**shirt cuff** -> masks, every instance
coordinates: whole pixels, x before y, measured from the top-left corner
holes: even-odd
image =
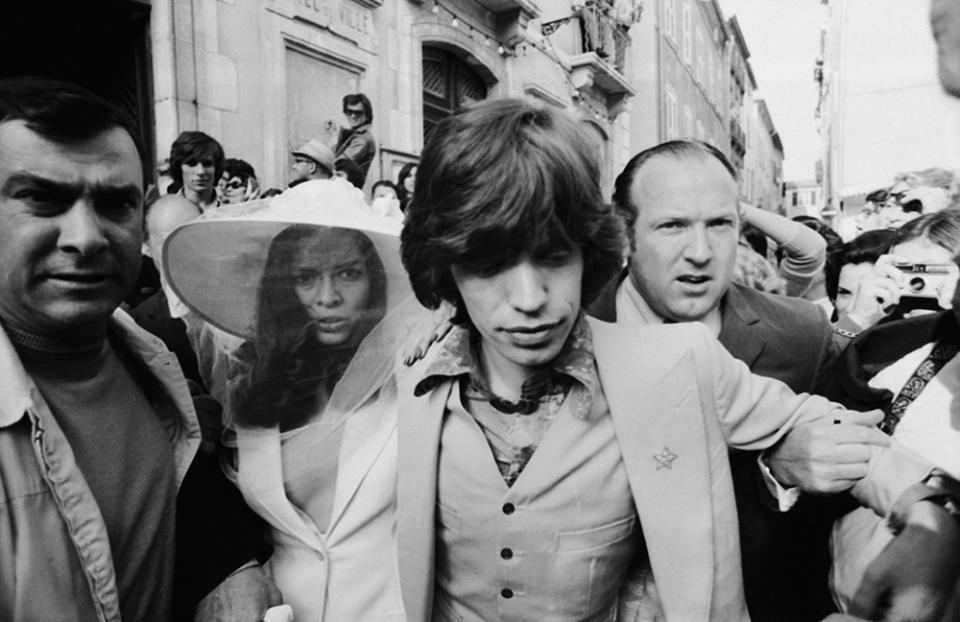
[[[765,461],[765,451],[759,455],[757,459],[761,474],[768,491],[777,501],[777,509],[781,512],[786,512],[793,508],[800,496],[801,492],[799,487],[784,488],[775,478]]]

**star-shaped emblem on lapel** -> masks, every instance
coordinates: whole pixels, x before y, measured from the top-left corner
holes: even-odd
[[[656,470],[666,469],[671,471],[673,461],[678,458],[677,454],[671,451],[668,447],[666,447],[658,454],[652,455],[657,464]]]

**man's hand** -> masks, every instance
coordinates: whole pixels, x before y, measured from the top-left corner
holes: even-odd
[[[958,579],[960,575],[960,524],[942,508],[928,501],[920,501],[913,505],[907,515],[905,528],[892,540],[869,566],[851,604],[850,613],[870,619],[892,622],[940,622],[946,607],[957,592]]]
[[[259,565],[236,572],[226,579],[203,599],[199,604],[193,622],[260,622],[269,608],[283,603],[281,593]]]
[[[805,492],[824,494],[831,494],[847,490],[867,474],[867,467],[873,447],[885,447],[890,445],[890,438],[874,427],[883,419],[883,413],[878,410],[863,413],[854,411],[837,411],[838,419],[817,421],[796,426],[776,445],[768,451],[767,461],[773,475],[780,484],[786,487],[798,486]]]
[[[455,313],[455,307],[445,302],[423,322],[411,328],[401,347],[401,352],[404,364],[410,366],[425,356],[432,344],[441,340],[452,328],[452,319]]]

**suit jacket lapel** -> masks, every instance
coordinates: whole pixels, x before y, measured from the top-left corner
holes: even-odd
[[[745,299],[736,284],[731,284],[721,302],[721,330],[718,338],[722,345],[736,358],[752,367],[765,348],[765,331],[760,330],[762,319]]]
[[[435,553],[435,510],[438,461],[441,429],[447,401],[455,382],[445,382],[422,396],[415,398],[413,389],[430,357],[408,370],[398,373],[398,424],[397,526],[401,592],[407,619],[412,621],[430,620],[433,597]]]
[[[297,538],[315,548],[322,548],[320,541],[312,526],[312,521],[308,522],[301,513],[287,498],[283,478],[280,434],[277,426],[269,428],[249,428],[241,426],[237,428],[238,476],[244,496],[251,507],[263,514],[272,525],[280,530]]]
[[[711,492],[712,477],[708,463],[708,452],[692,354],[688,351],[677,357],[670,329],[618,326],[591,321],[598,368],[629,476],[657,587],[668,619],[705,620],[709,619],[714,578],[714,531]]]
[[[364,478],[383,451],[395,429],[395,412],[391,412],[382,402],[375,402],[347,417],[340,446],[336,489],[327,533],[333,535],[338,523],[350,501],[355,495]]]

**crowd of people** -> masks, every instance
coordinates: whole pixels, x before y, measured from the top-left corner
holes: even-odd
[[[517,98],[484,101],[438,123],[418,160],[363,192],[375,152],[370,101],[360,93],[343,98],[347,126],[333,146],[313,138],[293,152],[290,186],[262,191],[252,167],[202,132],[183,132],[170,147],[170,184],[146,185],[137,135],[114,106],[79,87],[39,77],[0,80],[0,577],[0,620],[620,621],[624,622],[878,620],[947,621],[960,619],[960,439],[955,402],[960,390],[960,208],[951,176],[931,171],[897,180],[878,200],[877,221],[846,244],[817,219],[791,220],[740,202],[738,172],[720,149],[699,140],[671,140],[635,154],[617,176],[611,202],[602,195],[600,168],[586,127],[566,113]],[[944,88],[960,98],[960,10],[954,2],[934,0],[932,13]],[[149,258],[157,270],[153,289],[140,268]]]
[[[147,201],[155,199],[161,194],[179,194],[205,211],[223,206],[276,196],[283,191],[279,188],[261,189],[254,167],[243,159],[226,157],[223,146],[214,138],[200,131],[185,131],[172,143],[164,178],[170,177],[165,190],[155,186],[148,189]],[[327,144],[322,138],[312,138],[290,154],[292,161],[288,188],[308,180],[343,178],[359,189],[364,189],[370,168],[377,151],[376,141],[370,130],[373,119],[373,109],[369,98],[361,93],[346,95],[343,99],[343,110],[348,126],[340,128],[335,144]],[[396,182],[386,179],[377,180],[373,184],[369,201],[378,210],[402,220],[402,211],[412,190],[416,163],[407,163],[400,171]]]

